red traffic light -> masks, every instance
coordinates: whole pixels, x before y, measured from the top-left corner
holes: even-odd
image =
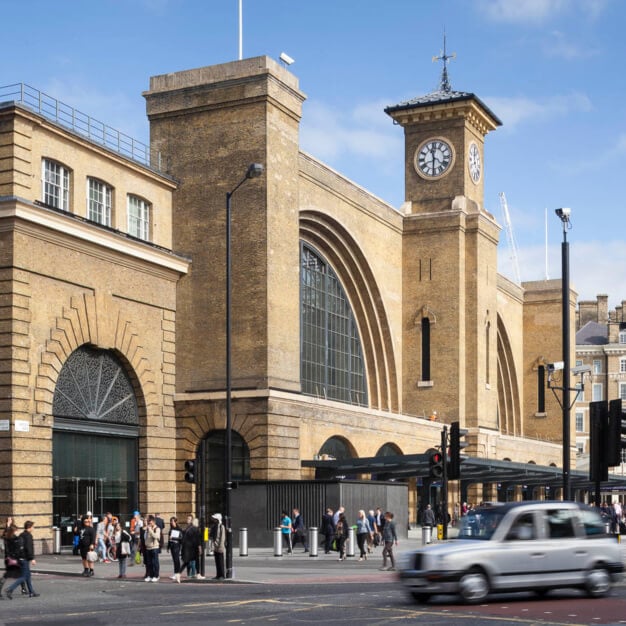
[[[429,462],[429,475],[431,479],[437,480],[443,477],[443,457],[442,453],[438,452],[434,452],[430,455]]]

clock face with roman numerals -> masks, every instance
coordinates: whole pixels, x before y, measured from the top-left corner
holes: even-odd
[[[469,147],[468,158],[468,166],[471,178],[473,182],[477,184],[480,180],[481,174],[481,163],[480,152],[476,143],[472,142]]]
[[[445,140],[441,138],[433,138],[425,141],[419,146],[415,154],[414,161],[414,166],[417,173],[421,176],[428,179],[435,179],[444,175],[450,170],[454,161],[454,152],[452,146]]]

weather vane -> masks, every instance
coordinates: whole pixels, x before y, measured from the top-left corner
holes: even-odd
[[[432,56],[432,62],[442,61],[443,65],[442,74],[440,85],[440,91],[447,92],[451,92],[451,86],[448,78],[447,65],[450,60],[456,58],[456,53],[452,52],[449,56],[446,52],[446,37],[445,30],[444,28],[443,49],[442,53],[438,56]]]

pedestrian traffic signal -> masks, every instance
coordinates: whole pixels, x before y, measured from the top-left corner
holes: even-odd
[[[429,460],[429,475],[431,479],[441,479],[443,476],[443,455],[439,452],[435,452],[430,455]]]
[[[456,422],[452,422],[450,426],[450,461],[448,469],[448,479],[461,479],[461,465],[463,458],[461,454],[463,449],[468,446],[468,442],[462,439],[467,435],[468,431],[467,429],[461,429],[458,421]]]
[[[184,478],[186,482],[191,483],[196,483],[196,460],[186,460],[184,463],[184,467],[185,471]]]

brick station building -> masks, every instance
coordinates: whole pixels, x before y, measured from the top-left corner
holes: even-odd
[[[53,525],[62,525],[66,544],[68,520],[88,509],[127,516],[134,510],[184,515],[195,508],[194,486],[183,481],[182,463],[202,451],[209,510],[220,508],[224,475],[226,313],[226,194],[238,188],[232,199],[232,431],[234,480],[269,481],[314,479],[315,469],[301,467],[301,461],[324,455],[351,458],[420,453],[439,444],[442,425],[458,420],[469,432],[467,453],[476,457],[542,465],[561,465],[562,411],[545,388],[545,364],[561,358],[561,281],[515,284],[498,273],[496,253],[501,226],[484,207],[483,184],[490,158],[484,139],[501,121],[475,94],[452,90],[444,80],[439,90],[383,110],[405,136],[405,203],[393,207],[300,149],[299,128],[305,96],[295,75],[266,56],[224,64],[152,77],[146,98],[151,144],[139,155],[136,143],[107,126],[86,126],[56,107],[54,113],[21,87],[0,106],[0,514],[33,519],[42,550],[50,549]],[[503,496],[492,481],[461,491],[451,484],[451,501],[526,497],[521,485]],[[438,488],[409,479],[409,519],[414,522],[417,505]],[[243,180],[250,163],[264,164],[262,177]]]

